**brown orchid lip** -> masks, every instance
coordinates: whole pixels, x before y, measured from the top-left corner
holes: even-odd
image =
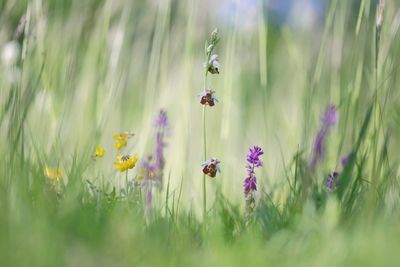
[[[207,105],[211,106],[211,107],[215,105],[214,99],[212,98],[211,94],[206,94],[208,95],[203,96],[200,101],[201,104],[203,105]]]
[[[207,164],[209,165],[204,166],[203,170],[202,170],[204,174],[208,175],[209,176],[214,178],[216,176],[218,168],[217,167],[217,163],[218,165],[219,161],[213,161],[209,163]]]
[[[211,90],[207,92],[203,95],[202,94],[200,102],[203,106],[204,105],[214,106],[215,104],[215,98],[213,97],[214,91]]]
[[[219,69],[217,68],[213,68],[215,67],[210,66],[208,70],[210,73],[215,74],[219,74]]]

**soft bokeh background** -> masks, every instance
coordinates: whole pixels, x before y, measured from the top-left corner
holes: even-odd
[[[24,129],[27,143],[35,142],[54,164],[68,165],[68,159],[73,151],[91,150],[96,143],[105,145],[109,157],[98,165],[109,179],[117,174],[112,171],[112,133],[129,130],[136,133],[132,150],[142,156],[151,151],[154,141],[152,119],[160,108],[166,109],[170,117],[171,129],[168,142],[166,171],[175,187],[184,179],[184,197],[196,207],[199,198],[201,177],[199,165],[202,161],[201,144],[201,109],[196,94],[202,90],[203,48],[205,39],[216,26],[220,29],[221,42],[217,49],[222,66],[221,74],[210,78],[210,84],[217,92],[221,103],[207,112],[208,122],[209,153],[222,160],[223,175],[208,184],[212,188],[219,185],[230,199],[241,198],[241,182],[245,174],[244,163],[246,150],[253,144],[258,144],[266,150],[264,174],[261,184],[268,190],[274,183],[282,181],[283,167],[298,150],[309,154],[313,136],[318,126],[320,114],[328,103],[337,104],[341,114],[349,101],[357,101],[357,110],[349,121],[340,123],[341,130],[350,125],[356,126],[368,99],[361,96],[371,94],[372,88],[369,77],[373,66],[366,54],[373,54],[373,39],[371,25],[374,1],[248,1],[29,1],[23,5],[20,1],[2,1],[0,43],[3,48],[10,42],[18,29],[18,23],[25,12],[27,20],[26,37],[16,48],[22,52],[24,67],[8,67],[7,74],[2,76],[2,98],[3,106],[11,84],[19,82],[17,77],[22,73],[22,85],[28,87],[29,80],[43,68],[40,80],[34,85]],[[397,31],[399,22],[398,3],[388,0],[382,60],[391,60],[393,46],[398,45]],[[344,145],[329,154],[329,159],[334,159],[325,171],[335,169],[334,160],[347,152],[352,140],[350,136],[344,139]],[[338,147],[337,133],[333,133],[331,146]],[[391,106],[397,98],[388,98],[387,106]],[[384,76],[392,70],[384,70]]]
[[[246,174],[245,161],[248,148],[256,143],[265,149],[264,166],[259,177],[260,191],[270,191],[278,187],[283,188],[282,193],[273,195],[279,200],[287,190],[287,173],[293,171],[291,163],[295,154],[300,153],[308,160],[321,115],[328,103],[338,106],[339,123],[330,135],[326,158],[316,175],[321,183],[327,174],[340,168],[340,158],[351,151],[375,89],[374,75],[375,43],[374,35],[376,0],[339,1],[305,0],[267,0],[176,1],[73,0],[69,1],[43,0],[18,1],[0,0],[0,47],[1,51],[0,92],[0,152],[4,160],[1,167],[6,181],[19,178],[11,176],[20,165],[7,157],[13,150],[31,163],[23,174],[30,178],[31,172],[41,173],[44,165],[59,166],[66,172],[66,182],[76,159],[86,168],[81,178],[117,184],[126,178],[114,170],[113,133],[129,130],[137,135],[130,142],[128,151],[142,158],[154,150],[155,138],[153,121],[160,108],[167,110],[171,125],[167,141],[165,179],[170,178],[172,191],[177,191],[183,180],[182,206],[201,211],[202,151],[201,107],[197,95],[203,88],[204,43],[213,29],[218,27],[221,39],[216,51],[220,57],[221,71],[219,75],[210,75],[209,84],[216,90],[219,102],[215,107],[207,109],[208,154],[222,160],[222,173],[215,179],[207,180],[209,203],[214,203],[214,192],[220,190],[232,203],[243,203],[242,182]],[[399,37],[400,5],[399,0],[387,0],[380,47],[378,78],[384,132],[378,132],[380,146],[388,139],[388,172],[395,176],[399,175],[400,109],[399,71],[400,41]],[[106,157],[93,162],[91,156],[97,143],[106,147]],[[365,152],[373,151],[373,140],[377,136],[369,136]],[[11,193],[12,204],[18,205],[17,197]],[[366,180],[370,178],[371,170],[365,167]],[[346,241],[339,235],[337,247]],[[25,28],[18,27],[25,22]]]

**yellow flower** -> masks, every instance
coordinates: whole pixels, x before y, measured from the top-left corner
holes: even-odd
[[[63,178],[63,171],[59,168],[51,168],[47,166],[45,166],[45,170],[44,172],[45,176],[51,180],[59,181],[60,180]]]
[[[98,145],[97,147],[96,145],[95,154],[94,156],[97,157],[103,157],[105,154],[105,149],[101,146]]]
[[[113,137],[115,141],[114,145],[115,149],[119,150],[120,149],[126,146],[127,144],[128,139],[134,135],[134,134],[126,132],[122,132],[124,133],[117,133],[113,135]]]
[[[118,154],[117,157],[118,161],[114,162],[115,167],[118,171],[123,172],[129,169],[130,169],[134,168],[138,160],[138,159],[137,155],[129,156],[131,155],[124,155]]]

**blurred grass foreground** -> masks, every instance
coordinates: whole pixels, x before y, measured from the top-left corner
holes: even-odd
[[[400,2],[396,0],[238,0],[204,1],[46,0],[0,0],[0,266],[340,266],[399,266],[400,260],[400,79]]]

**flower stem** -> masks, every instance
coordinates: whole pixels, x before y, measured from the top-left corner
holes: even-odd
[[[204,161],[208,160],[207,159],[207,148],[206,129],[206,105],[203,105],[202,119],[203,125],[203,143]],[[206,176],[203,172],[203,220],[207,219],[206,218],[207,210],[207,203],[206,184]],[[207,77],[208,71],[206,68],[204,78],[204,89],[208,88],[207,87]]]
[[[206,105],[204,105],[203,108],[203,114],[202,118],[203,124],[203,141],[204,157],[204,161],[206,161],[207,160],[206,155],[206,113]],[[203,172],[203,219],[207,218],[206,217],[206,180],[206,176]]]
[[[128,195],[128,170],[126,170],[125,181],[126,185],[125,192],[126,198]]]

